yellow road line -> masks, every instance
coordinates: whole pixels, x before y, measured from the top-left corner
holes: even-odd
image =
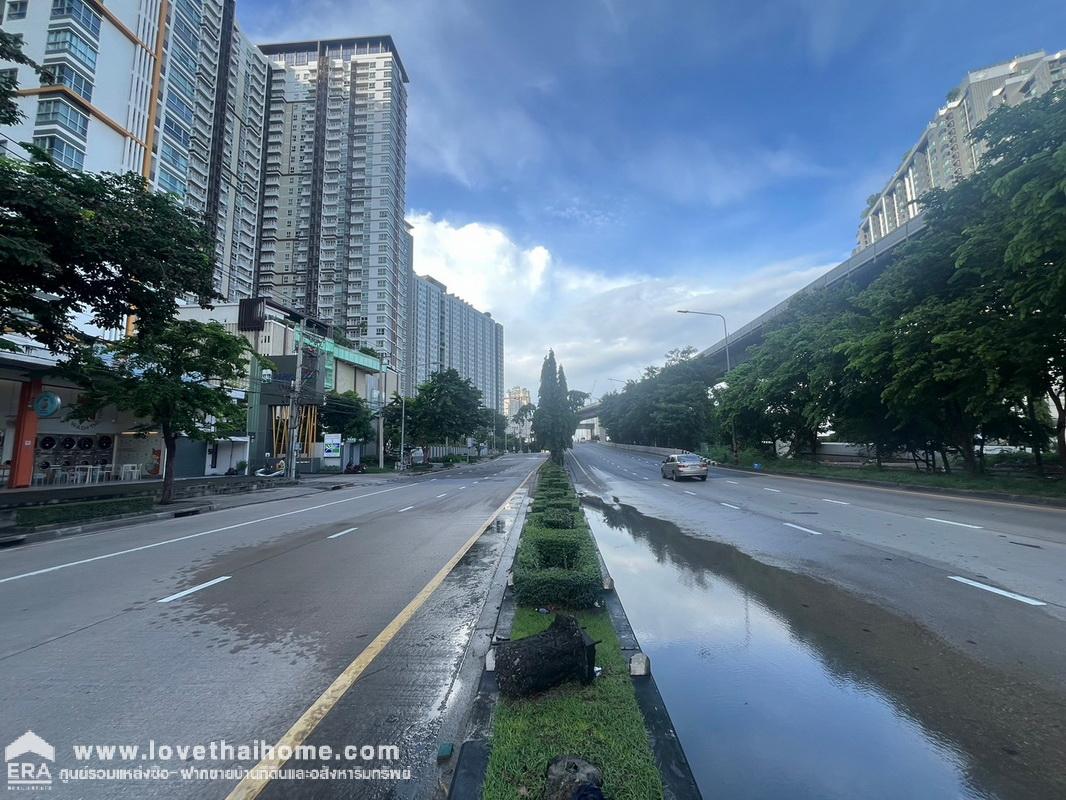
[[[284,747],[295,748],[304,743],[347,691],[442,583],[461,559],[494,521],[514,496],[528,481],[534,469],[421,590],[408,604],[348,666],[287,731],[274,747],[275,752]],[[266,787],[270,779],[264,776],[271,770],[282,767],[285,761],[276,757],[261,760],[238,784],[227,796],[226,800],[254,800]]]

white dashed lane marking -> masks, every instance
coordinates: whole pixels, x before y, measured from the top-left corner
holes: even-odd
[[[190,588],[168,596],[156,601],[160,603],[168,603],[222,582],[230,579],[231,576],[221,576],[214,579]]]
[[[356,527],[352,527],[333,534],[332,534],[327,537],[329,539],[334,539],[352,532],[353,532],[359,529]]]
[[[926,517],[924,519],[944,524],[975,529],[982,529],[984,526],[958,522],[938,518]]]
[[[784,523],[784,525],[813,535],[822,535],[821,532],[817,531],[801,526],[791,523]]]
[[[1043,606],[1047,605],[1044,601],[998,588],[962,577],[958,576],[948,576],[948,579],[954,581],[977,588],[1033,606]]]

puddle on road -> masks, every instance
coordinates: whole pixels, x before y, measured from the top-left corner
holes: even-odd
[[[626,506],[587,508],[591,525],[635,633],[651,659],[653,672],[705,798],[819,800],[950,798],[1047,798],[1064,796],[1064,732],[1055,711],[1063,701],[990,672],[913,623],[828,584],[756,561],[732,546],[685,534],[673,524],[646,517]]]

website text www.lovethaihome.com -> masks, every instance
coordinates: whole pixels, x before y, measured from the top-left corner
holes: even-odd
[[[222,740],[192,743],[161,742],[151,739],[144,743],[73,743],[67,753],[54,747],[32,731],[28,731],[5,748],[6,776],[8,788],[47,790],[54,782],[63,784],[82,781],[148,781],[171,780],[207,781],[216,780],[371,780],[402,781],[411,780],[411,766],[402,764],[399,746],[390,744],[364,745],[277,745],[261,740],[237,744]]]

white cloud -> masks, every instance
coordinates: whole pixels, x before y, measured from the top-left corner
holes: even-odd
[[[763,265],[745,272],[735,270],[730,281],[703,277],[707,271],[659,277],[635,274],[609,275],[562,262],[541,244],[520,245],[499,227],[477,222],[457,225],[424,212],[408,217],[413,226],[415,271],[439,279],[453,293],[492,315],[505,326],[505,382],[526,386],[536,393],[540,364],[548,348],[553,348],[565,367],[571,387],[600,394],[611,389],[609,378],[625,379],[638,376],[645,365],[661,363],[667,350],[690,344],[703,348],[721,339],[721,327],[716,319],[677,315],[676,309],[688,307],[725,313],[734,330],[783,299],[833,265],[805,257]]]

